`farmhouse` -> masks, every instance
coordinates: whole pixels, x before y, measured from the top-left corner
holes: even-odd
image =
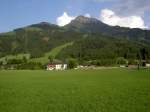
[[[54,64],[47,64],[47,70],[66,70],[67,68],[67,64],[56,63]]]
[[[148,63],[146,63],[146,67],[149,68],[150,68],[150,64]]]

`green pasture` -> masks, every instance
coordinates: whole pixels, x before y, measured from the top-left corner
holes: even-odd
[[[116,69],[106,69],[104,70],[79,70],[57,71],[0,71],[0,112],[150,112],[150,70],[144,70],[136,71],[138,70]]]

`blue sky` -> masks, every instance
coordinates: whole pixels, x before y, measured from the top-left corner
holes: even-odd
[[[118,17],[123,17],[124,15],[122,15],[118,12],[120,11],[114,10],[119,7],[120,7],[120,4],[119,3],[124,0],[0,0],[0,32],[4,32],[13,30],[13,29],[28,25],[45,21],[52,23],[57,24],[57,20],[65,11],[68,15],[66,16],[70,16],[75,17],[79,15],[89,14],[93,17],[98,18],[100,17],[100,12],[104,9],[110,9],[104,12],[106,13],[110,13],[108,12],[111,11],[115,13],[114,16],[116,15]],[[141,10],[139,10],[139,13],[133,11],[133,14],[127,15],[124,16],[128,17],[127,16],[137,15],[142,18],[144,22],[148,25],[149,25],[149,20],[150,16],[149,12],[149,8],[146,8],[145,4],[144,6],[141,6]],[[140,11],[143,11],[144,13],[145,14],[141,14]],[[107,22],[107,18],[103,18],[106,20],[103,22]],[[139,1],[140,3],[140,0],[132,0],[135,1]],[[143,10],[143,7],[145,7],[145,10]],[[130,10],[135,10],[133,9],[128,10],[131,12]],[[121,24],[119,23],[114,23],[117,24]],[[146,0],[144,1],[148,1],[150,0]],[[122,13],[126,13],[125,11]],[[113,19],[109,20],[112,21],[112,20]],[[119,20],[118,20],[119,22],[121,21]],[[113,22],[112,26],[114,24]],[[132,3],[127,3],[130,4]],[[121,7],[120,10],[121,12]]]

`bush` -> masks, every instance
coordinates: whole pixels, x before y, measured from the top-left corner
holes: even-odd
[[[116,62],[118,63],[116,64],[123,65],[127,64],[127,60],[123,57],[118,57],[120,58],[117,58]]]
[[[73,69],[77,67],[78,63],[77,65],[77,60],[73,59],[69,59],[68,62],[68,67],[69,69]]]

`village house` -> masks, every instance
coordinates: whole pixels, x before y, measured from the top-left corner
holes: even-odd
[[[67,64],[55,63],[53,64],[47,64],[47,70],[66,70],[67,68]]]
[[[146,63],[146,67],[149,68],[150,68],[150,64],[148,63]]]

